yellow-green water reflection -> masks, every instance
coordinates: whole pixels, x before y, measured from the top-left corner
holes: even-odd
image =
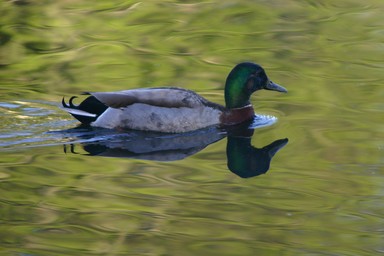
[[[384,180],[383,105],[383,2],[378,0],[358,1],[209,1],[205,2],[151,1],[144,2],[126,1],[89,2],[83,1],[41,1],[23,0],[0,2],[0,214],[0,253],[7,255],[225,255],[380,255],[383,251],[383,185]],[[227,74],[234,65],[243,61],[252,61],[263,65],[272,80],[285,86],[290,91],[286,96],[263,91],[252,97],[256,112],[277,117],[275,124],[255,130],[250,144],[258,149],[284,137],[290,141],[273,159],[268,173],[244,180],[227,169],[227,137],[184,159],[167,162],[86,156],[87,152],[81,149],[82,140],[54,132],[75,127],[77,123],[58,108],[61,98],[87,91],[107,91],[143,87],[173,85],[195,90],[214,102],[223,103],[223,85]],[[75,144],[77,154],[63,153],[63,144]]]

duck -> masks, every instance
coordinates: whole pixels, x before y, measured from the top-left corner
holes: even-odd
[[[251,94],[262,89],[286,93],[287,91],[284,87],[270,80],[261,66],[251,62],[244,62],[236,65],[230,72],[225,83],[224,92],[225,106],[210,101],[193,91],[177,87],[166,87],[142,88],[110,92],[86,92],[82,94],[89,96],[76,106],[72,101],[78,97],[73,95],[67,104],[63,96],[62,103],[62,109],[69,113],[83,125],[102,128],[124,130],[136,130],[166,133],[184,133],[212,126],[221,127],[234,126],[253,119],[255,115],[254,108],[250,101]]]

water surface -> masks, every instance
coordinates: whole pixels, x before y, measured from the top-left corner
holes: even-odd
[[[33,1],[25,0],[0,3],[0,203],[0,252],[5,255],[381,255],[384,251],[383,186],[384,182],[383,103],[383,2],[378,0],[358,1],[265,1],[151,2],[115,1],[88,4],[84,1]],[[262,65],[271,79],[287,88],[288,94],[260,91],[251,98],[257,113],[264,120],[240,132],[209,129],[185,136],[149,134],[103,130],[74,129],[78,123],[59,108],[61,98],[79,94],[84,91],[107,91],[170,85],[195,90],[211,101],[223,103],[223,86],[226,76],[233,66],[243,61],[252,61]],[[264,165],[269,165],[266,172],[243,172]],[[278,152],[267,146],[280,141],[283,145]],[[270,157],[267,162],[256,157],[256,153]]]

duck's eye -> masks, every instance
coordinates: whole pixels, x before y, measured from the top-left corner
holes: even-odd
[[[255,83],[255,76],[253,75],[251,75],[248,79],[246,83],[246,87],[248,91],[252,91],[254,87]]]

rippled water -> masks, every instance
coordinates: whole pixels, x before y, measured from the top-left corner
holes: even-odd
[[[37,1],[23,0],[0,2],[0,193],[0,253],[6,255],[381,255],[384,251],[384,206],[383,79],[383,1],[256,1],[161,2],[103,1],[91,4],[84,1]],[[289,94],[280,94],[268,91],[257,92],[251,99],[258,115],[252,124],[232,130],[208,129],[181,135],[171,135],[78,128],[77,122],[59,108],[61,98],[79,94],[84,91],[106,91],[169,85],[192,89],[214,102],[223,103],[223,84],[228,73],[234,65],[243,61],[252,61],[262,65],[271,79],[287,88]]]

